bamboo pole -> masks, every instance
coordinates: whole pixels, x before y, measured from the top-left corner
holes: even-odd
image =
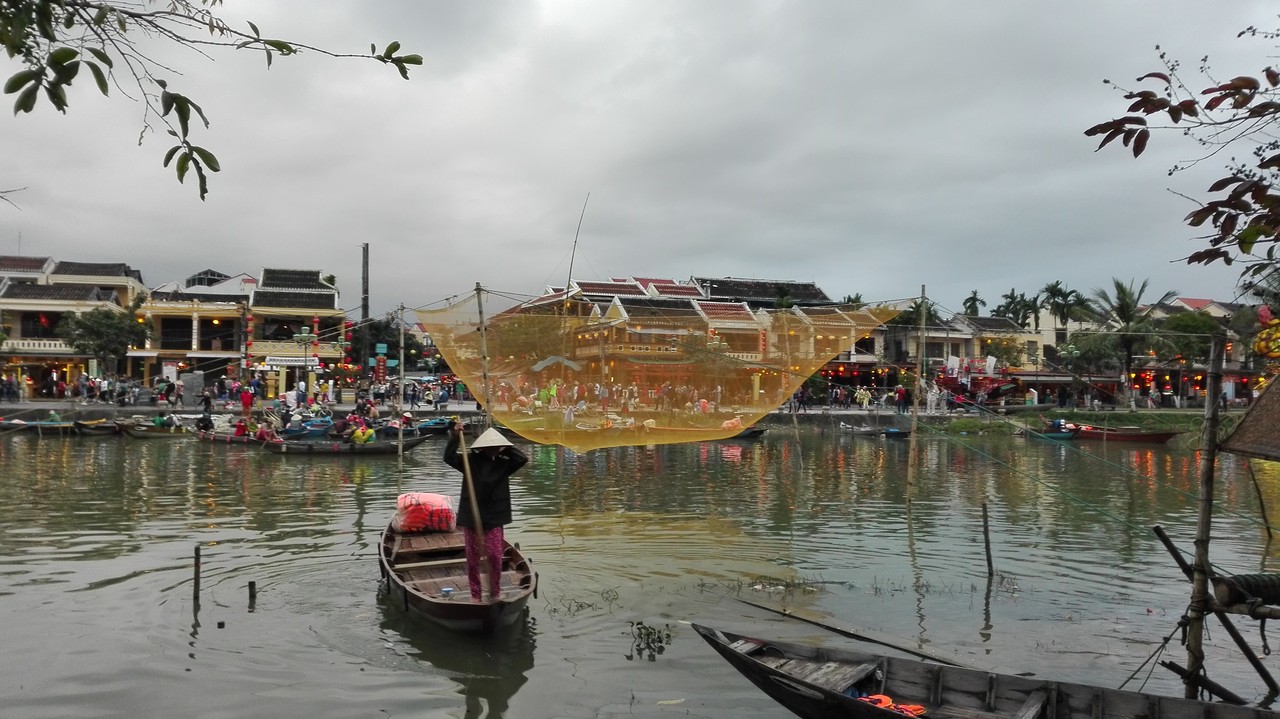
[[[488,365],[487,330],[482,301],[482,287],[478,281],[475,288],[479,325],[478,329],[480,341],[482,385],[481,389],[483,394],[485,413],[484,411],[484,423],[486,428],[492,425],[492,416],[488,410],[490,394]],[[477,408],[480,408],[480,396],[472,389],[477,402]]]
[[[404,452],[404,413],[403,400],[405,392],[406,375],[404,361],[405,330],[404,321],[404,305],[400,304],[398,310],[398,319],[400,334],[399,339],[398,372],[399,379],[395,404],[397,408],[397,430],[397,456],[403,460]]]
[[[1206,384],[1205,424],[1203,429],[1198,500],[1199,511],[1197,519],[1193,568],[1191,601],[1187,613],[1189,621],[1187,640],[1188,665],[1186,669],[1190,677],[1184,675],[1184,697],[1194,699],[1200,687],[1189,678],[1201,674],[1204,662],[1203,642],[1204,628],[1204,617],[1209,608],[1209,546],[1211,535],[1218,423],[1219,419],[1218,404],[1223,365],[1223,340],[1219,337],[1213,337],[1210,349],[1210,369]]]
[[[928,314],[928,305],[926,291],[926,286],[922,284],[919,307],[920,315],[918,326],[916,380],[913,395],[911,430],[909,438],[906,495],[906,502],[909,513],[912,500],[918,462],[917,455],[917,439],[919,404],[922,386],[923,370],[925,362],[924,352],[925,346],[925,320]]]
[[[987,575],[989,579],[994,576],[993,562],[991,546],[989,526],[988,507],[987,503],[983,501],[982,508],[983,536],[984,540],[987,570]]]
[[[486,584],[485,580],[487,555],[484,529],[469,463],[465,437],[465,429],[459,421],[459,449],[462,459],[464,479],[466,486],[473,523],[473,527],[476,537],[480,583],[480,593],[482,602],[485,595]]]

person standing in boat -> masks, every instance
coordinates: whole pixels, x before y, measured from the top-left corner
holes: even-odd
[[[480,435],[471,446],[466,459],[481,526],[476,527],[467,480],[463,481],[457,524],[464,536],[470,594],[474,602],[482,602],[481,561],[487,561],[490,600],[500,597],[502,559],[505,545],[504,526],[512,521],[509,478],[528,462],[528,457],[493,427]],[[443,458],[445,463],[459,471],[464,472],[463,458],[459,450],[463,425],[456,420],[451,424]],[[480,556],[480,535],[477,529],[483,532],[484,557]]]

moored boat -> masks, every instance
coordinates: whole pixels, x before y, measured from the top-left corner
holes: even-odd
[[[252,434],[237,435],[232,432],[224,432],[196,430],[196,438],[201,441],[226,443],[235,444],[262,444],[263,440],[256,439]]]
[[[997,673],[883,655],[755,639],[694,624],[694,629],[727,661],[774,700],[804,719],[903,719],[904,715],[937,719],[1096,719],[1101,716],[1110,719],[1186,719],[1208,717],[1215,719],[1274,719],[1275,713],[1266,709],[1215,703]]]
[[[528,560],[516,545],[506,542],[504,547],[500,597],[478,603],[470,597],[462,532],[458,530],[443,532],[400,532],[390,522],[382,536],[379,558],[381,574],[386,581],[391,604],[453,631],[488,633],[514,623],[522,616],[528,601],[536,592],[537,576]]]
[[[1164,443],[1183,432],[1179,431],[1153,430],[1142,429],[1137,427],[1100,427],[1092,425],[1074,424],[1060,419],[1050,420],[1042,416],[1041,420],[1048,432],[1057,431],[1078,430],[1073,439],[1084,440],[1096,440],[1116,442],[1153,443]]]
[[[80,421],[78,420],[73,422],[76,433],[83,435],[115,435],[121,433],[120,427],[114,422],[110,422],[105,419],[98,419],[94,420]]]
[[[1034,438],[1039,439],[1061,441],[1068,441],[1076,438],[1080,430],[1077,426],[1069,429],[1057,429],[1047,428],[1043,431],[1027,430],[1028,435]]]
[[[145,439],[191,437],[195,431],[185,425],[161,426],[150,424],[118,423],[120,430],[132,438]]]
[[[890,426],[850,425],[841,421],[839,427],[841,431],[856,436],[879,438],[904,439],[911,437],[911,430]]]
[[[263,444],[264,448],[274,453],[285,454],[398,454],[400,442],[393,439],[379,439],[364,443],[356,443],[340,439],[296,440],[268,442]],[[429,437],[417,436],[405,436],[403,443],[404,451],[408,451],[426,441]]]

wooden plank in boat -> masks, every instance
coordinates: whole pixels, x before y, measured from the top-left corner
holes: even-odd
[[[794,659],[778,659],[771,661],[761,660],[779,671],[808,683],[835,691],[842,691],[851,685],[871,675],[876,669],[876,663],[859,664],[855,665],[838,662],[824,662],[806,659],[792,658]]]
[[[450,532],[440,532],[409,535],[401,535],[402,543],[399,553],[407,553],[437,551],[464,548],[463,540],[460,533]]]
[[[406,570],[423,568],[440,567],[457,565],[466,563],[466,557],[455,558],[427,561],[401,564],[394,565],[396,570]]]
[[[1014,716],[1013,719],[1036,719],[1044,708],[1050,694],[1045,689],[1039,689],[1031,694],[1023,705]]]

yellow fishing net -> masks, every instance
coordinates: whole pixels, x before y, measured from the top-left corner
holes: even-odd
[[[787,402],[808,377],[899,312],[890,308],[841,305],[817,308],[753,309],[744,303],[678,298],[621,298],[599,303],[554,296],[513,306],[490,292],[481,291],[441,310],[417,311],[418,319],[448,363],[497,424],[533,442],[562,445],[577,451],[613,446],[672,443],[729,438],[748,430],[762,417]]]

